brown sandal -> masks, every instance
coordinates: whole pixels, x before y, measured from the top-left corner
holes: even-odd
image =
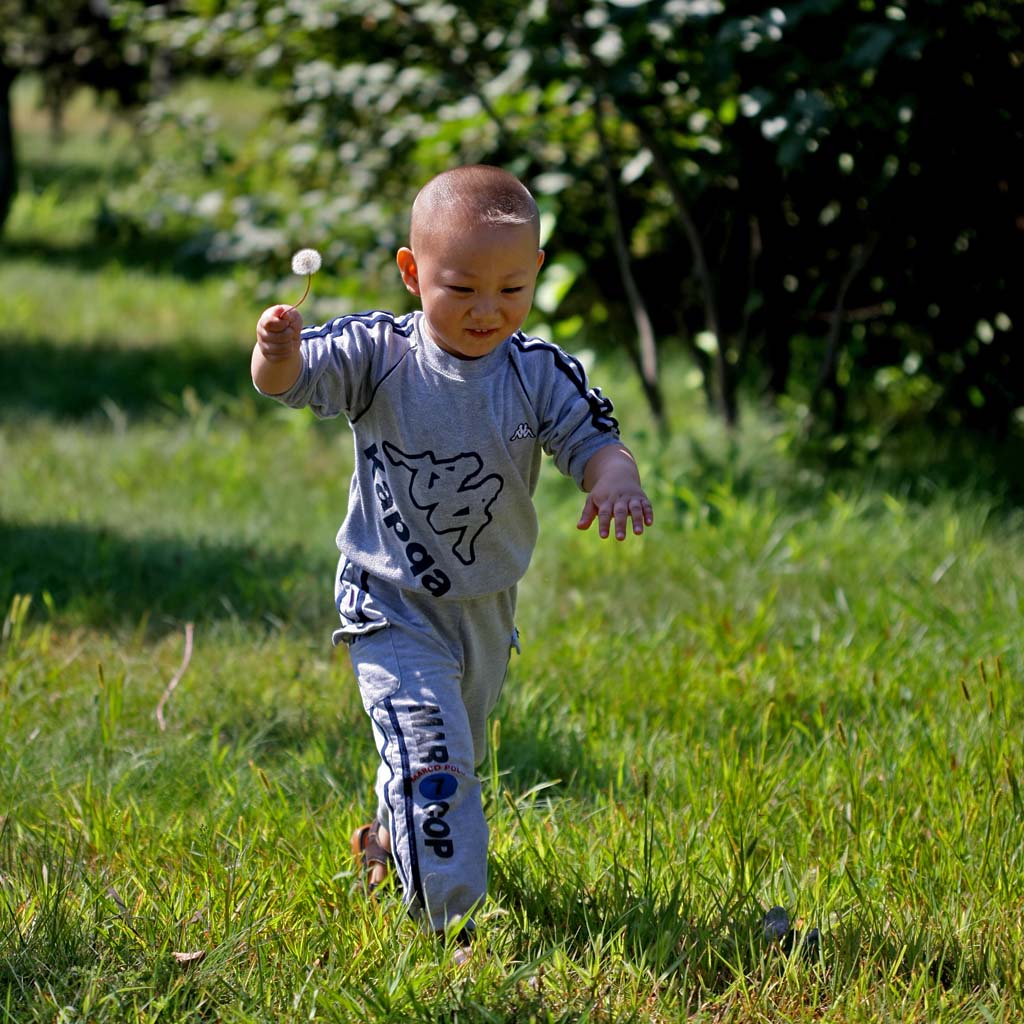
[[[380,824],[376,817],[371,823],[361,826],[353,832],[350,843],[353,856],[361,860],[365,876],[368,893],[372,895],[375,891],[387,878],[390,870],[391,855],[382,845],[379,838]],[[378,866],[383,869],[376,881],[371,881]]]

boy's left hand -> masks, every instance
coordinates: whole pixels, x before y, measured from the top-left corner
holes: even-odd
[[[597,519],[600,538],[605,539],[610,536],[612,522],[614,521],[616,540],[625,540],[627,520],[631,520],[634,534],[639,535],[654,522],[653,507],[641,485],[635,462],[631,454],[624,447],[610,446],[598,451],[588,464],[585,472],[584,486],[591,484],[577,528],[585,531]]]

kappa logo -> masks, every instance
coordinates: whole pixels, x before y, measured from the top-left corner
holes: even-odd
[[[472,565],[476,558],[474,547],[477,538],[493,519],[490,509],[503,487],[502,477],[496,474],[482,476],[483,461],[477,453],[465,453],[449,458],[439,458],[430,451],[413,455],[407,454],[388,442],[383,442],[385,456],[394,467],[403,467],[410,474],[408,482],[409,495],[416,508],[426,512],[427,522],[436,534],[455,534],[452,552],[465,565]]]
[[[384,461],[379,457],[377,444],[372,444],[362,451],[371,468],[371,477],[374,482],[374,491],[382,515],[382,524],[391,531],[404,548],[404,554],[409,571],[429,593],[439,598],[451,588],[451,581],[443,571],[435,566],[435,559],[423,544],[413,538],[411,529],[395,506],[395,499],[387,479]]]
[[[518,440],[537,437],[527,422],[522,422],[517,427],[509,439],[511,441]]]

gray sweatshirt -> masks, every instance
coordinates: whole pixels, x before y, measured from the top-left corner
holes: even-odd
[[[555,345],[516,332],[486,356],[470,361],[450,356],[426,337],[422,311],[399,316],[379,311],[340,317],[302,331],[302,371],[290,391],[272,397],[293,408],[309,406],[318,417],[346,416],[354,433],[355,463],[346,517],[337,535],[337,545],[349,560],[374,575],[406,588],[449,599],[477,597],[511,587],[525,574],[537,537],[537,520],[532,498],[538,481],[542,451],[552,456],[558,469],[581,485],[586,463],[598,449],[619,439],[611,402],[589,386],[580,362]]]

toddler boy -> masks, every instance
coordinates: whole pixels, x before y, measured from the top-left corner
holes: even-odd
[[[601,538],[642,533],[654,520],[633,456],[620,441],[610,402],[589,385],[580,363],[558,347],[522,334],[542,260],[537,205],[521,181],[494,166],[457,167],[428,181],[413,203],[409,246],[398,249],[397,262],[403,282],[423,308],[401,316],[379,311],[338,317],[321,326],[304,328],[298,311],[277,304],[259,318],[251,368],[256,389],[292,407],[310,406],[318,417],[346,416],[355,437],[355,466],[345,518],[336,540],[341,554],[334,589],[340,624],[333,641],[347,644],[379,754],[376,818],[353,835],[353,847],[363,855],[371,888],[381,882],[393,857],[409,911],[433,931],[468,937],[474,927],[469,915],[486,893],[488,834],[475,767],[484,759],[487,720],[498,699],[517,636],[514,619],[517,583],[526,570],[536,541],[537,521],[532,500],[544,451],[587,492],[578,528],[597,522]]]

